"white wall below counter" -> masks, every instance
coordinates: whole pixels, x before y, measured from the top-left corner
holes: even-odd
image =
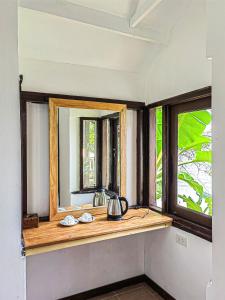
[[[176,299],[179,300],[206,300],[206,287],[211,277],[212,247],[211,243],[191,234],[185,232],[176,228],[172,227],[165,230],[155,231],[145,234],[145,274]],[[177,234],[187,238],[187,248],[184,247],[176,243],[176,236]]]
[[[27,300],[54,300],[106,285],[115,282],[143,274],[144,272],[144,235],[138,233],[137,235],[119,238],[66,249],[44,254],[27,257]]]

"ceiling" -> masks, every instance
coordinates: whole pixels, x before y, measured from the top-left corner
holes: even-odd
[[[138,0],[87,0],[65,0],[68,2],[79,5],[89,8],[97,10],[114,15],[127,18],[130,16],[136,7],[138,2]]]
[[[81,65],[130,72],[140,72],[146,63],[150,64],[159,51],[168,44],[171,32],[178,21],[184,13],[186,7],[191,0],[73,0],[20,0],[19,17],[19,54],[21,59],[31,59],[61,63]]]

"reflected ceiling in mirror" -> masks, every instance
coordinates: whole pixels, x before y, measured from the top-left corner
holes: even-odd
[[[105,206],[108,198],[113,192],[120,193],[120,180],[121,162],[120,155],[121,151],[120,146],[120,112],[109,110],[60,107],[57,109],[58,115],[58,208],[58,212],[72,211]]]

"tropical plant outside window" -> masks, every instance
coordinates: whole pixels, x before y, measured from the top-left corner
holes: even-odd
[[[96,161],[97,157],[96,153],[97,145],[97,121],[95,120],[84,120],[83,127],[83,187],[86,188],[96,187]]]
[[[161,208],[162,206],[162,107],[157,107],[155,112],[156,116],[156,200],[157,206]]]
[[[178,205],[188,208],[192,210],[212,216],[212,186],[211,182],[212,170],[212,151],[211,147],[212,143],[211,136],[211,124],[212,120],[211,113],[211,109],[207,110],[203,110],[181,113],[178,116],[178,167],[177,200]]]
[[[212,172],[212,142],[211,129],[212,117],[210,109],[203,109],[205,110],[200,110],[182,113],[178,113],[178,139],[177,152],[178,156],[177,177],[177,204],[182,207],[201,213],[212,216],[212,186],[211,182]],[[157,206],[162,207],[162,107],[158,107],[156,110],[156,131],[155,135],[156,139],[156,196],[155,194]]]

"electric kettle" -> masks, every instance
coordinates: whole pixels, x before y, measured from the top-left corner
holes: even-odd
[[[127,199],[123,197],[119,197],[115,194],[109,199],[108,203],[107,216],[108,220],[121,220],[122,216],[125,215],[128,210],[128,203]],[[123,207],[122,202],[125,202],[125,210]]]
[[[106,205],[107,201],[107,197],[105,193],[105,189],[103,188],[99,188],[95,193],[93,200],[93,207],[104,206]]]

